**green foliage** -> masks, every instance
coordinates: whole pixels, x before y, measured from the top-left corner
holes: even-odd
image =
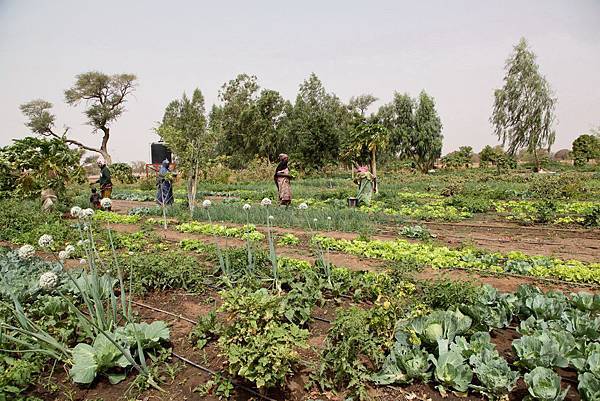
[[[548,148],[554,143],[555,135],[553,128],[556,100],[546,79],[541,75],[533,52],[528,49],[527,43],[523,37],[514,48],[514,52],[506,62],[506,74],[503,88],[494,90],[495,99],[493,112],[491,120],[495,127],[495,132],[503,145],[508,144],[508,153],[514,156],[519,149],[525,148],[534,155],[538,169],[539,161],[537,155],[538,148]]]
[[[434,237],[427,229],[419,225],[413,226],[405,226],[400,230],[400,235],[410,238],[423,240],[427,240]]]
[[[418,169],[424,173],[432,168],[437,158],[441,156],[442,142],[441,132],[442,124],[435,108],[434,99],[423,90],[419,95],[418,101],[411,99],[408,94],[395,93],[393,102],[380,108],[378,115],[378,120],[391,131],[390,137],[392,149],[404,157],[412,159]]]
[[[437,387],[444,396],[445,392],[445,388],[451,388],[461,393],[466,393],[473,377],[473,372],[465,360],[461,353],[454,349],[449,349],[449,341],[445,339],[438,339],[438,358],[429,357],[435,366],[434,376],[441,385]]]
[[[432,281],[426,280],[419,281],[420,290],[422,294],[420,298],[422,302],[434,309],[448,309],[454,306],[466,305],[470,305],[474,303],[479,293],[479,287],[470,281],[463,281],[453,280],[446,276]]]
[[[203,349],[209,341],[217,339],[223,329],[222,325],[217,318],[216,310],[211,310],[208,314],[200,316],[197,323],[192,332],[190,332],[189,337],[196,347],[200,349]]]
[[[74,242],[79,239],[77,234],[65,221],[61,219],[61,215],[57,212],[46,213],[41,211],[41,205],[39,201],[28,200],[24,201],[14,200],[0,200],[0,239],[12,242],[18,244],[35,244],[41,235],[46,234],[52,235],[57,246],[64,241],[70,241]]]
[[[383,361],[382,345],[370,330],[370,316],[369,312],[357,307],[352,307],[339,311],[326,338],[325,347],[321,356],[321,362],[317,371],[312,375],[312,379],[324,390],[331,389],[345,389],[353,399],[362,400],[368,399],[366,383],[371,378],[371,370],[380,368]]]
[[[292,156],[297,159],[304,169],[319,169],[328,164],[337,162],[340,150],[349,121],[348,111],[334,94],[327,93],[322,83],[313,72],[301,85],[294,105],[290,110],[285,129],[292,141]]]
[[[298,348],[307,348],[306,340],[308,336],[308,331],[298,328],[295,324],[283,323],[284,316],[280,306],[281,298],[275,295],[270,295],[266,289],[260,289],[254,292],[244,288],[235,288],[221,293],[223,301],[220,311],[228,313],[229,317],[219,340],[219,344],[228,359],[228,368],[230,373],[240,376],[256,384],[259,389],[283,385],[288,375],[292,373],[294,365],[299,361]]]
[[[481,384],[480,386],[472,385],[471,387],[477,390],[484,395],[491,401],[497,401],[506,399],[507,394],[511,392],[515,387],[519,376],[517,372],[511,370],[507,362],[504,358],[500,357],[497,351],[484,350],[483,352],[471,356],[469,362],[472,367],[474,373]]]
[[[473,151],[472,147],[468,146],[461,146],[458,151],[452,152],[442,158],[442,162],[446,168],[462,168],[467,167],[471,164],[473,155]]]
[[[592,159],[600,159],[600,139],[598,136],[594,135],[583,134],[578,137],[574,141],[572,145],[572,149],[574,161],[575,166],[581,167],[588,163]]]
[[[30,361],[23,359],[15,359],[4,354],[0,356],[0,399],[4,400],[21,399],[20,396],[32,382],[41,369],[40,363],[34,361]]]
[[[6,197],[27,198],[38,197],[43,189],[52,189],[58,197],[64,196],[68,183],[83,182],[84,177],[83,170],[79,164],[81,153],[70,149],[61,139],[53,139],[49,140],[29,137],[23,139],[14,140],[13,144],[0,148],[0,197]]]
[[[129,184],[133,183],[137,180],[133,173],[132,167],[126,163],[113,163],[110,167],[111,174],[114,179],[118,182]]]
[[[566,396],[568,389],[569,388],[562,390],[560,384],[560,376],[553,371],[544,367],[537,367],[530,372],[524,375],[524,380],[527,385],[529,394],[525,399],[527,401],[562,401]]]
[[[73,348],[73,365],[69,373],[75,383],[84,384],[90,384],[98,374],[106,374],[111,384],[115,384],[125,379],[126,374],[119,371],[115,373],[114,368],[125,368],[131,365],[130,361],[113,342],[114,341],[125,345],[130,348],[137,346],[138,352],[150,350],[165,341],[169,340],[169,329],[163,321],[155,321],[150,324],[146,323],[130,323],[123,327],[118,328],[114,335],[110,334],[113,341],[109,340],[105,335],[98,335],[94,340],[92,346],[81,342]]]
[[[188,291],[201,292],[204,287],[204,282],[206,274],[206,270],[200,266],[198,262],[195,258],[184,253],[171,250],[167,252],[163,249],[158,249],[145,253],[136,253],[132,255],[125,255],[121,258],[120,263],[125,273],[132,277],[133,291],[136,293],[144,293],[151,290],[184,289]]]

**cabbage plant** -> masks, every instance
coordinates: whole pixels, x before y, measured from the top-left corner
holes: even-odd
[[[440,384],[437,388],[444,397],[447,388],[451,388],[461,393],[466,393],[473,377],[473,372],[467,363],[465,363],[465,359],[458,350],[449,349],[449,341],[446,339],[440,339],[438,342],[438,355],[437,359],[431,356],[429,358],[435,366],[434,377]]]
[[[515,387],[519,376],[518,372],[512,371],[508,365],[507,361],[503,358],[494,350],[484,349],[481,353],[472,355],[468,361],[473,367],[473,371],[482,385],[472,385],[471,387],[486,396],[489,400],[494,401],[504,399]]]
[[[560,376],[552,370],[539,366],[524,375],[524,380],[527,385],[529,394],[523,401],[561,401],[565,398],[569,388],[561,389]]]

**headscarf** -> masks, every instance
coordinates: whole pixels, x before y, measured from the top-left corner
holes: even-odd
[[[275,171],[275,174],[280,171],[285,170],[287,167],[288,169],[288,160],[289,158],[287,154],[282,153],[282,154],[279,155],[279,159],[280,161]]]
[[[162,163],[161,168],[160,166],[159,174],[166,174],[168,171],[169,173],[169,167],[170,163],[168,159],[165,159]]]

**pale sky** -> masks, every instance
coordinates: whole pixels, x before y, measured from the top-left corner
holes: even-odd
[[[486,144],[497,144],[489,121],[493,100],[493,90],[502,84],[504,62],[521,36],[526,37],[558,99],[555,150],[568,147],[577,136],[600,124],[600,0],[548,0],[312,1],[166,1],[0,0],[0,146],[29,135],[18,105],[40,97],[54,103],[58,127],[70,126],[73,137],[99,147],[100,135],[93,136],[82,115],[83,108],[66,107],[62,92],[73,84],[76,74],[96,69],[106,73],[135,73],[140,84],[127,105],[127,112],[112,126],[109,150],[115,161],[149,160],[149,144],[157,139],[152,130],[170,101],[199,86],[207,100],[207,111],[216,100],[220,86],[240,73],[256,74],[262,87],[278,90],[286,98],[294,100],[299,84],[314,71],[328,89],[346,102],[352,96],[369,92],[380,99],[370,111],[391,100],[394,90],[417,95],[422,88],[434,97],[443,124],[444,154],[466,144],[478,151]]]

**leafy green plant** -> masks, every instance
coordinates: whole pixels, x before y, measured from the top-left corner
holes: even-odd
[[[217,317],[216,310],[212,310],[207,314],[200,317],[192,332],[190,332],[189,337],[198,349],[203,349],[209,341],[217,339],[222,330],[222,326]]]
[[[434,377],[441,384],[437,387],[441,394],[444,395],[447,387],[453,389],[460,393],[466,393],[473,377],[473,372],[460,352],[449,348],[449,341],[446,339],[440,339],[438,342],[438,354],[437,358],[430,356],[430,359],[435,366]]]
[[[283,323],[284,317],[280,306],[281,297],[269,294],[265,288],[252,292],[244,288],[235,288],[221,293],[224,302],[219,311],[230,314],[219,340],[219,345],[228,359],[228,369],[230,373],[235,374],[255,383],[258,388],[267,388],[283,385],[287,376],[291,373],[295,364],[299,359],[298,348],[306,348],[307,331],[299,328],[295,324]]]
[[[425,350],[418,347],[406,344],[402,344],[397,342],[384,362],[382,370],[376,374],[372,376],[373,382],[379,385],[398,384],[404,384],[411,383],[416,380],[426,383],[431,379],[431,363],[429,359],[430,354]]]
[[[563,401],[569,389],[561,389],[560,380],[560,376],[550,369],[543,367],[537,367],[530,372],[524,374],[524,380],[527,385],[529,394],[525,399],[527,401]]]
[[[405,226],[400,230],[400,235],[410,238],[423,240],[427,240],[436,236],[433,235],[425,228],[419,225],[413,226]]]
[[[300,239],[296,236],[294,234],[288,233],[280,237],[277,242],[277,245],[282,246],[295,246],[299,244],[300,243]]]
[[[369,399],[366,389],[366,383],[370,380],[373,368],[379,370],[383,362],[382,344],[372,334],[369,323],[370,318],[369,312],[357,307],[340,310],[337,315],[327,336],[324,349],[321,356],[321,361],[318,369],[311,377],[313,381],[319,385],[322,390],[333,389],[345,389],[350,397],[361,400]]]
[[[515,388],[519,376],[518,372],[512,371],[504,358],[500,357],[497,351],[485,350],[483,352],[471,356],[469,360],[470,365],[473,366],[473,371],[481,385],[471,385],[471,387],[484,395],[491,401],[506,399],[507,395]]]

